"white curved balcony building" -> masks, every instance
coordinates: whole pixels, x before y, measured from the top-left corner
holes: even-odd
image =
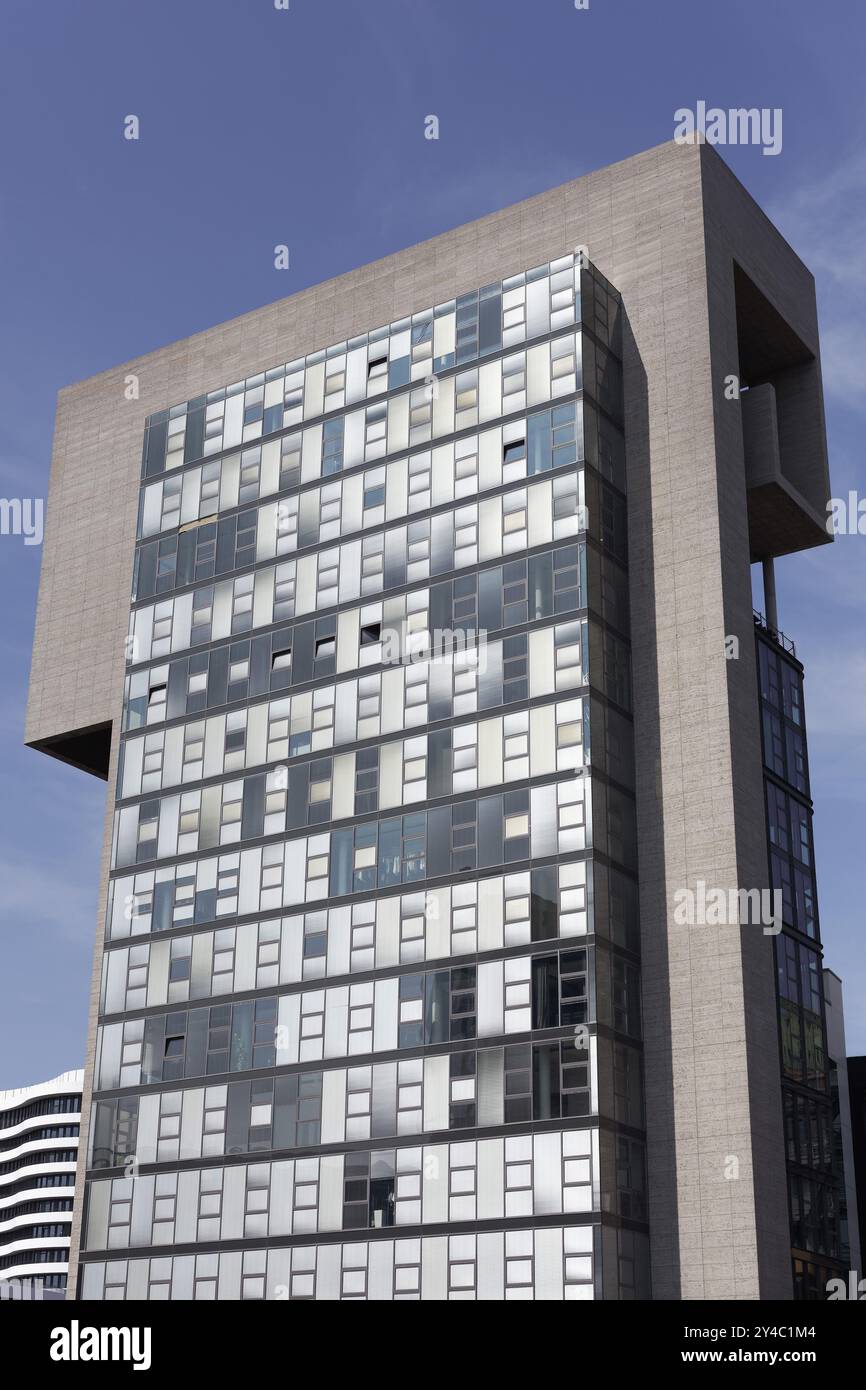
[[[0,1091],[0,1294],[62,1297],[67,1281],[70,1236],[81,1113],[83,1071],[74,1070],[29,1087]]]

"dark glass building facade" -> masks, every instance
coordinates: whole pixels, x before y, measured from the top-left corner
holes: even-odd
[[[840,1218],[845,1186],[834,1158],[834,1115],[824,1002],[822,952],[818,912],[802,667],[797,659],[793,643],[758,618],[756,624],[771,883],[782,909],[781,928],[775,939],[781,1070],[795,1299],[825,1299],[827,1281],[847,1272],[849,1255]]]

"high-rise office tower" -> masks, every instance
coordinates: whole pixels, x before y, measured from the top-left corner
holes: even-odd
[[[0,1092],[0,1300],[61,1298],[67,1286],[75,1178],[81,1120],[83,1071],[69,1071],[43,1083]]]
[[[823,542],[828,484],[813,281],[807,271],[711,148],[670,143],[95,377],[60,394],[27,741],[108,779],[108,816],[86,1086],[92,1105],[79,1257],[84,1298],[791,1298],[793,1286],[773,923],[741,920],[740,895],[772,887],[750,565],[762,559],[770,599],[773,557]],[[734,914],[701,914],[710,894],[733,900]],[[794,945],[817,941],[786,905]],[[675,904],[702,904],[683,925]]]

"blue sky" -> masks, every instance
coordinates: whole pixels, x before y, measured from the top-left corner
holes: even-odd
[[[295,0],[285,13],[268,0],[45,0],[4,0],[0,95],[0,275],[4,332],[0,346],[0,497],[38,497],[46,494],[56,392],[61,386],[672,137],[677,107],[782,107],[784,148],[773,158],[750,146],[721,152],[817,275],[834,494],[864,487],[862,458],[866,403],[866,120],[862,100],[866,20],[850,0],[736,0],[690,7],[668,0],[592,0],[586,12],[563,0]],[[83,1057],[105,785],[23,747],[21,735],[41,550],[1,536],[0,795],[0,1088],[30,1083],[79,1064]],[[866,538],[855,536],[777,564],[780,618],[805,663],[821,913],[827,960],[845,979],[849,1052],[866,1052],[866,960],[861,949],[866,765]],[[273,246],[290,245],[291,271],[274,271]],[[124,116],[140,117],[140,141],[122,139]],[[439,142],[423,140],[424,116],[440,117]]]

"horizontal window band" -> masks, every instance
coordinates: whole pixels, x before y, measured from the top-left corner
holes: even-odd
[[[515,492],[530,489],[534,484],[580,476],[588,472],[600,488],[610,488],[621,502],[625,500],[593,467],[580,459],[572,463],[525,476],[517,481],[437,505],[422,512],[408,513],[399,520],[360,530],[342,532],[330,540],[320,541],[217,572],[206,577],[130,599],[131,613],[220,582],[255,574],[266,569],[342,548],[346,545],[378,538],[384,541],[396,532],[406,530],[414,524],[432,520],[484,502],[508,497]],[[258,503],[247,503],[224,513],[217,513],[196,522],[146,538],[137,546],[137,552],[148,546],[157,546],[163,540],[209,524],[217,526],[224,519],[243,512],[261,509]],[[593,535],[598,522],[590,516],[590,529],[575,532],[573,536],[554,539],[539,544],[549,548],[591,536],[600,543],[600,537]],[[418,583],[434,582],[451,574],[471,573],[473,566],[439,572]],[[525,555],[538,547],[529,547],[513,552],[504,552],[498,558],[504,562]],[[604,553],[625,568],[627,562],[606,549]],[[274,494],[264,502],[264,507],[280,500],[281,494]],[[554,523],[562,518],[554,516],[556,497],[552,496],[551,518]]]
[[[268,502],[303,496],[338,482],[344,478],[356,478],[365,471],[382,470],[397,462],[410,462],[419,456],[450,444],[458,445],[501,427],[519,424],[524,416],[527,423],[532,416],[547,413],[562,406],[587,402],[604,417],[605,422],[623,438],[623,426],[612,417],[599,402],[591,389],[582,384],[576,390],[469,425],[420,443],[408,445],[374,459],[366,459],[332,473],[318,476],[209,514],[144,536],[136,535],[135,548],[185,529],[232,516]],[[288,435],[301,433],[312,426],[305,423],[243,445],[235,445],[221,453],[149,478],[142,483],[141,492],[164,480],[183,476],[194,468],[218,462]],[[491,496],[501,487],[514,487],[561,470],[551,468],[536,474],[525,474],[510,484],[501,484],[495,489],[481,491],[439,506],[468,505],[474,498]],[[599,471],[591,461],[579,459],[571,467],[587,465],[623,501],[627,500],[625,491]],[[428,508],[417,514],[419,518],[439,508]]]
[[[572,860],[578,857],[603,857],[603,852],[590,845],[583,849],[565,852],[558,851],[519,860],[477,865],[461,871],[451,870],[434,876],[411,879],[399,883],[377,885],[374,889],[360,890],[358,894],[326,894],[321,898],[297,906],[314,908],[317,903],[336,905],[364,900],[361,895],[364,891],[375,896],[386,888],[419,892],[423,884],[441,884],[467,881],[467,875],[483,872],[519,872],[518,865],[540,866],[544,864],[567,862],[566,855]],[[111,870],[111,882],[134,874],[175,867],[186,867],[204,860],[211,861],[223,856],[275,845],[291,844],[314,838],[319,834],[332,834],[337,832],[306,827],[296,833],[264,835],[240,842],[235,846],[216,846],[195,854],[177,854],[163,858],[121,865]],[[404,809],[391,816],[372,812],[352,818],[337,830],[363,825],[389,822],[425,812]],[[479,793],[467,792],[444,802],[447,807],[509,794],[493,791]],[[636,869],[629,871],[627,865],[608,860],[618,870],[637,875]],[[519,791],[531,788],[512,785],[509,790]],[[552,774],[563,782],[568,780],[560,774]],[[552,780],[537,785],[556,785]],[[281,915],[288,915],[285,906]],[[373,847],[378,852],[378,843]]]
[[[385,1240],[421,1239],[466,1234],[495,1234],[501,1232],[592,1226],[602,1229],[625,1230],[649,1235],[649,1224],[594,1209],[586,1213],[539,1214],[532,1217],[493,1218],[480,1220],[448,1222],[414,1226],[355,1228],[348,1230],[297,1234],[291,1237],[268,1237],[236,1239],[223,1243],[210,1241],[179,1246],[133,1246],[109,1250],[80,1252],[80,1263],[86,1264],[211,1254],[227,1254],[249,1250],[280,1250],[300,1247],[364,1244],[368,1239]]]
[[[488,950],[378,967],[368,971],[315,978],[221,994],[197,996],[187,999],[108,1013],[98,1012],[97,1020],[100,1027],[202,1008],[267,999],[278,999],[355,985],[374,984],[383,981],[518,959],[533,959],[565,952],[588,951],[587,976],[596,979],[598,974],[593,950],[604,949],[609,957],[619,959],[639,970],[641,963],[640,955],[596,932],[578,936],[556,936]],[[591,1030],[599,1020],[588,1019],[586,1026]],[[347,1054],[349,1064],[354,1065],[353,1059]]]
[[[393,806],[312,823],[285,831],[285,839],[290,841],[305,833],[318,834],[346,828],[350,824],[365,824],[384,819],[390,820],[447,805],[459,805],[467,801],[510,791],[529,790],[571,777],[579,781],[579,775],[572,769],[563,769],[505,782],[496,782],[465,791],[450,791],[437,796],[427,796],[423,801]],[[117,809],[130,809],[155,800],[162,802],[194,791],[211,789],[244,781],[248,778],[267,776],[267,772],[286,765],[286,760],[277,760],[272,767],[261,766],[236,773],[222,774],[203,782],[170,787],[158,792],[141,793],[116,802]],[[590,779],[597,775],[635,801],[635,790],[615,781],[590,764],[582,764],[578,774]],[[207,849],[192,852],[195,857],[221,851],[230,852],[271,837],[256,837],[250,841],[241,839],[230,844],[211,846]],[[306,761],[317,761],[339,756],[327,750]],[[131,868],[144,867],[144,863],[136,862],[124,867]],[[157,859],[145,863],[159,865],[164,861]],[[112,869],[112,875],[120,871]]]
[[[99,1088],[92,1091],[92,1100],[125,1099],[204,1087],[225,1085],[237,1080],[254,1082],[279,1077],[401,1062],[470,1051],[480,1052],[515,1045],[572,1041],[575,1029],[570,1025],[559,1025],[549,1029],[530,1030],[524,1033],[472,1039],[455,1039],[403,1049],[391,1049],[373,1053],[308,1060],[240,1071],[209,1074],[114,1087]],[[629,1047],[636,1055],[644,1054],[643,1036],[628,1034],[593,1019],[586,1024],[588,1036],[616,1045]],[[152,1011],[153,1015],[183,1012],[183,1008],[162,1006]]]
[[[325,898],[314,902],[250,913],[229,915],[204,922],[183,924],[157,933],[150,932],[119,938],[106,945],[106,950],[115,945],[128,945],[150,940],[163,940],[239,924],[270,921],[309,911],[320,911],[327,908],[369,903],[378,899],[397,897],[409,892],[425,891],[411,885],[401,883],[364,891],[360,894]],[[637,871],[620,865],[598,849],[588,849],[550,856],[543,859],[518,861],[513,865],[485,866],[472,872],[472,882],[481,881],[508,873],[525,873],[536,867],[564,865],[581,862],[597,862],[619,874],[637,886],[638,882]],[[463,885],[468,881],[465,873],[455,872],[427,881],[435,888]],[[112,877],[112,883],[131,874],[119,872]]]
[[[598,1130],[614,1137],[623,1136],[645,1143],[647,1133],[641,1128],[619,1122],[611,1117],[589,1115],[580,1117],[552,1117],[544,1120],[518,1121],[511,1125],[501,1121],[493,1125],[418,1132],[414,1134],[380,1136],[337,1143],[269,1150],[260,1150],[179,1160],[158,1160],[137,1163],[136,1170],[138,1176],[244,1166],[264,1162],[273,1163],[327,1156],[336,1156],[390,1149],[399,1150],[500,1138],[506,1139],[557,1132],[567,1133]],[[86,1168],[87,1182],[123,1178],[124,1164],[110,1168]]]
[[[414,728],[328,746],[322,749],[274,758],[239,769],[194,780],[170,783],[159,789],[115,797],[115,808],[126,807],[145,801],[240,780],[248,776],[268,773],[282,767],[293,769],[311,763],[384,747],[402,746],[407,742],[423,738],[431,733],[469,728],[496,718],[505,718],[510,714],[526,713],[538,709],[555,708],[559,704],[578,699],[591,699],[595,692],[586,684],[569,690],[534,697],[516,708],[510,705],[491,706],[468,715],[451,716]],[[140,729],[123,737],[127,742],[134,736],[142,739],[167,727],[160,725]],[[179,728],[221,716],[204,713],[185,718]],[[426,798],[423,803],[417,803],[419,810],[429,802]],[[402,806],[394,809],[398,812],[407,809]],[[249,704],[244,709],[257,707]],[[170,727],[179,727],[175,721]],[[590,764],[584,764],[588,773]]]
[[[173,468],[146,474],[144,458],[140,474],[140,489],[167,477],[182,476],[191,469],[222,460],[226,456],[310,428],[382,405],[412,394],[426,386],[428,376],[435,376],[439,381],[453,378],[536,347],[542,347],[572,335],[587,336],[596,349],[609,356],[622,368],[623,362],[612,348],[601,341],[592,329],[578,317],[572,322],[537,337],[465,362],[444,368],[439,373],[431,371],[416,380],[370,397],[366,396],[354,402],[312,415],[246,442],[242,441],[182,463]],[[155,416],[164,412],[152,412],[143,423],[142,432],[145,437],[151,428]],[[622,432],[623,425],[605,410],[605,416]],[[179,407],[167,407],[169,412]],[[399,451],[394,457],[403,456]]]
[[[124,741],[136,736],[206,719],[218,713],[229,713],[252,708],[274,701],[315,692],[345,684],[352,680],[381,675],[395,668],[396,663],[381,663],[376,665],[313,678],[308,681],[225,703],[206,707],[200,711],[174,716],[170,719],[121,730],[120,738]],[[581,607],[486,632],[485,643],[504,641],[508,638],[553,628],[574,622],[589,621],[630,649],[630,637],[601,617],[593,605]],[[188,651],[150,661],[129,674],[134,674],[189,659]],[[194,649],[194,653],[220,651],[246,639],[243,634]],[[631,712],[615,702],[600,688],[592,686],[596,694],[631,719]],[[437,658],[428,656],[422,661],[400,661],[399,666],[410,669],[421,664],[428,665]],[[265,635],[280,631],[281,624],[260,631]],[[528,701],[516,704],[517,709],[529,707],[531,700],[543,697],[530,697]],[[419,731],[444,721],[433,721],[416,727]],[[464,647],[462,651],[476,651],[479,645],[475,642]],[[381,741],[382,736],[371,736],[370,742]],[[576,689],[590,688],[587,681]],[[448,716],[453,721],[462,716]],[[568,691],[560,694],[566,699]],[[468,634],[477,636],[477,630]],[[508,708],[504,705],[490,708]],[[476,715],[486,713],[481,709]]]
[[[570,545],[584,545],[590,540],[606,560],[612,560],[621,573],[627,573],[627,565],[609,549],[603,548],[601,540],[587,530],[578,530],[569,535],[555,537],[515,550],[504,550],[497,555],[462,566],[458,569],[438,570],[418,580],[407,581],[402,584],[386,585],[372,594],[360,595],[320,609],[311,609],[285,620],[294,623],[326,616],[332,613],[341,613],[353,607],[363,607],[397,595],[416,592],[434,585],[490,570],[536,555],[544,555]],[[302,552],[292,552],[285,555],[271,556],[267,559],[218,574],[210,575],[208,579],[190,582],[176,589],[168,589],[162,594],[154,594],[141,599],[133,599],[129,608],[129,615],[138,614],[187,595],[222,584],[232,584],[241,578],[253,578],[270,570],[276,571],[285,564],[290,564],[296,559],[308,559],[328,550],[341,549],[341,542],[323,542],[316,546],[306,546]],[[579,475],[581,468],[573,464],[555,475],[560,478],[569,477],[570,470]],[[460,506],[449,504],[434,515],[441,516],[460,510]],[[352,544],[387,532],[369,531],[358,536]],[[265,631],[271,624],[258,628],[250,628],[236,635],[243,637],[251,632]],[[404,523],[396,525],[390,530],[399,531],[412,524],[416,517],[412,517]],[[553,525],[563,517],[553,517],[553,505],[549,515]],[[544,475],[536,474],[535,481],[544,481]],[[507,490],[498,496],[507,496]],[[405,564],[415,563],[407,559]],[[456,552],[452,549],[452,560]],[[199,652],[199,645],[194,649]]]
[[[205,642],[166,653],[159,657],[151,656],[145,661],[126,663],[127,676],[174,660],[208,651],[305,623],[315,623],[324,618],[337,620],[341,614],[363,609],[393,599],[428,592],[437,585],[494,571],[512,563],[555,554],[561,549],[590,546],[604,559],[614,559],[585,533],[542,543],[508,556],[501,556],[457,570],[451,570],[365,596],[349,599],[323,610],[316,609]],[[165,599],[149,600],[129,611],[131,615],[173,600],[173,595]],[[625,573],[624,567],[615,560],[616,568]],[[274,568],[283,562],[267,561]],[[210,585],[193,586],[192,591]]]

